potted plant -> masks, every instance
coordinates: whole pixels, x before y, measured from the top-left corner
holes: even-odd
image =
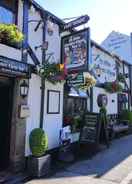
[[[18,28],[16,25],[12,24],[0,24],[0,43],[11,45],[17,45],[21,43],[22,43],[23,39],[24,39],[24,35],[22,33]]]
[[[119,116],[120,120],[125,121],[127,121],[128,122],[130,127],[132,126],[132,111],[128,110],[129,109],[125,109],[123,110],[122,110],[121,114]]]
[[[118,81],[122,83],[126,82],[125,81],[125,76],[121,73],[119,73],[117,77]]]
[[[44,176],[48,174],[50,169],[51,156],[48,154],[46,154],[46,153],[48,146],[48,140],[46,135],[44,131],[40,128],[36,128],[35,130],[34,128],[30,134],[29,139],[29,144],[31,151],[32,155],[28,158],[28,171],[31,176],[38,177]]]
[[[52,84],[56,84],[57,82],[61,82],[65,80],[66,76],[65,68],[64,64],[49,63],[48,59],[39,69],[38,73],[40,76],[42,78],[52,83]]]
[[[114,81],[112,82],[105,82],[104,84],[104,88],[107,92],[111,93],[122,92],[123,88],[122,87],[119,83],[120,82]]]

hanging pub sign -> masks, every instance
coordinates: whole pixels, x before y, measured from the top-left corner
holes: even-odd
[[[84,82],[84,77],[83,72],[79,72],[81,73],[70,74],[67,81],[70,87],[71,86],[76,86],[80,84],[83,84]]]
[[[69,30],[73,28],[77,27],[88,22],[90,18],[88,15],[83,15],[85,16],[82,16],[76,19],[65,24],[64,23],[63,31]]]
[[[22,76],[29,77],[30,73],[30,65],[26,63],[22,62],[12,59],[1,56],[0,57],[0,72],[4,74],[6,74],[18,76]]]
[[[72,34],[66,36],[62,38],[61,52],[62,56],[61,60],[65,65],[68,72],[71,73],[82,71],[87,71],[88,69],[89,51],[89,29],[86,29],[79,31]]]

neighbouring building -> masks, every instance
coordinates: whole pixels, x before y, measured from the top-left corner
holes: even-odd
[[[120,59],[122,59],[131,64],[132,64],[132,42],[131,35],[122,34],[122,33],[114,31],[113,30],[101,44],[103,48],[104,47],[107,50],[111,52],[116,54],[122,58]]]
[[[108,98],[107,111],[108,114],[118,114],[124,109],[131,109],[131,65],[127,62],[125,60],[121,60],[117,55],[112,54],[105,49],[101,46],[96,43],[97,42],[92,41],[91,51],[92,53],[92,58],[91,60],[90,69],[97,81],[96,86],[92,88],[93,94],[92,105],[93,103],[92,110],[94,112],[99,112],[99,108],[97,103],[97,99],[98,95],[102,93],[107,95]],[[118,84],[122,86],[122,90],[120,91],[112,92],[108,91],[105,87],[105,84],[110,83],[112,84],[116,80]],[[119,79],[120,76],[124,77],[124,82]]]

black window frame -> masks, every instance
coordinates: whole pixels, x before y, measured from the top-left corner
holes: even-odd
[[[0,1],[0,6],[6,8],[8,10],[13,12],[13,22],[11,24],[19,25],[18,24],[18,0],[14,0],[14,10],[10,8],[8,7],[10,6],[6,6],[5,3],[1,2]],[[5,45],[12,47],[16,49],[19,49],[20,51],[21,47],[21,43],[20,45],[18,44],[8,44],[8,43]]]
[[[81,103],[81,106],[83,106],[83,110],[82,108],[81,110],[86,111],[87,107],[87,98],[80,97],[76,97],[72,96],[74,97],[69,96],[65,97],[64,96],[64,101],[65,105],[64,110],[64,116],[66,112],[67,113],[69,111],[65,111],[67,107],[68,99],[74,100],[73,101],[73,111],[71,111],[71,115],[74,115],[72,116],[79,114],[80,114],[80,110],[77,112],[76,109],[78,108],[76,108],[78,101],[77,103],[78,99]]]
[[[14,9],[11,8],[7,5],[6,7],[5,3],[1,2],[0,1],[0,6],[3,7],[8,10],[12,12],[13,14],[13,20],[12,24],[13,24],[17,25],[18,23],[18,0],[13,0],[14,2]]]

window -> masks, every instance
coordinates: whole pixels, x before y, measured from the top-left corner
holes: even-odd
[[[9,24],[11,23],[15,23],[16,15],[16,0],[1,0],[0,3],[0,23],[5,23]]]
[[[79,112],[84,112],[86,110],[87,106],[87,99],[83,98],[72,98],[68,97],[70,98],[65,98],[64,101],[64,114],[67,115],[77,115],[81,113]]]

